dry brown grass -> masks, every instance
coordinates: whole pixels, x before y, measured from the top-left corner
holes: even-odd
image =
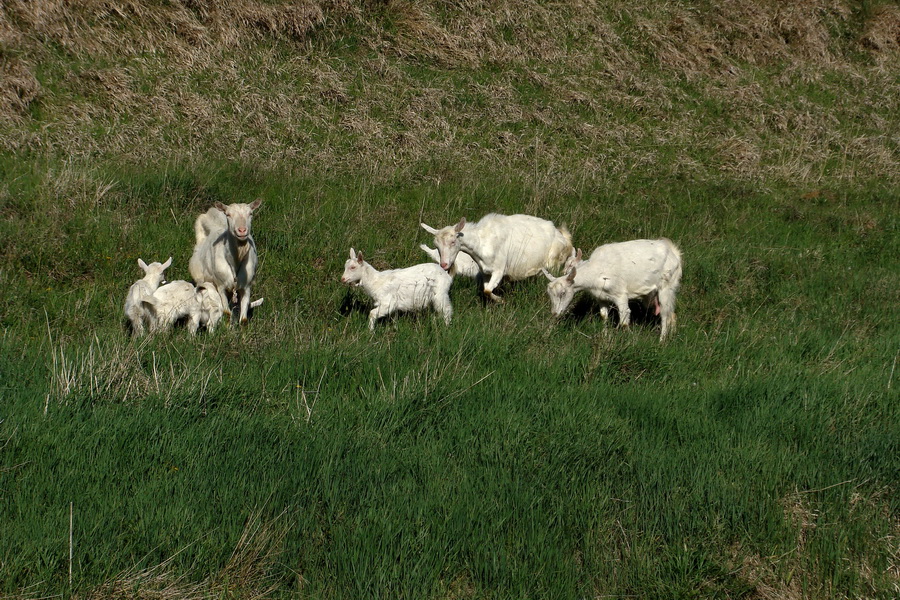
[[[808,541],[815,533],[824,517],[814,506],[813,497],[822,490],[798,490],[781,500],[785,519],[797,530],[795,546],[776,556],[760,556],[737,546],[731,549],[732,561],[736,574],[753,586],[753,593],[748,597],[757,600],[796,600],[813,597],[845,598],[835,594],[826,580],[821,580],[814,576],[809,567],[809,552],[806,548]],[[877,572],[865,561],[854,566],[872,591],[873,597],[880,597],[888,588],[900,594],[900,523],[895,522],[891,532],[885,536],[872,535],[873,542],[887,549],[887,554],[893,557],[885,572]],[[888,504],[886,496],[888,489],[881,492],[867,495],[857,492],[851,493],[850,508],[852,513],[858,513],[857,518],[863,519],[874,510],[890,521]],[[854,482],[844,482],[837,485],[850,485]]]
[[[188,574],[177,574],[174,564],[177,554],[157,565],[145,568],[135,567],[121,573],[82,596],[86,600],[99,600],[127,598],[138,600],[203,600],[226,597],[233,598],[261,599],[271,597],[277,585],[270,575],[270,568],[280,552],[286,529],[279,517],[269,521],[263,521],[258,511],[251,515],[228,563],[221,571],[201,581],[192,581]]]
[[[50,385],[45,405],[45,413],[55,411],[57,407],[75,402],[128,404],[146,400],[149,395],[157,396],[164,406],[170,406],[175,398],[187,396],[195,398],[202,406],[209,385],[221,385],[223,376],[221,366],[201,362],[193,366],[177,365],[157,355],[156,351],[147,349],[152,340],[149,336],[133,344],[125,337],[103,343],[95,339],[86,350],[70,349],[58,341],[51,339]]]
[[[861,40],[862,44],[880,61],[886,61],[900,53],[900,6],[885,5],[879,8],[866,24]]]
[[[374,178],[403,176],[421,163],[502,168],[561,192],[625,178],[636,169],[701,179],[718,177],[818,184],[824,179],[852,181],[863,175],[897,182],[896,106],[900,104],[898,31],[900,12],[890,6],[875,10],[856,41],[841,39],[833,32],[855,28],[850,3],[844,0],[725,2],[701,9],[680,3],[590,3],[574,0],[550,4],[461,0],[451,3],[397,1],[353,3],[339,0],[269,3],[241,0],[158,3],[96,0],[75,5],[57,0],[38,0],[0,6],[0,149],[90,160],[102,155],[139,163],[236,159],[281,169],[364,173]]]

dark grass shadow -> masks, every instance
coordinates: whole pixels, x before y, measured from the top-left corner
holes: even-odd
[[[567,321],[575,323],[580,323],[591,320],[602,320],[601,312],[602,304],[589,296],[583,296],[575,300],[562,319],[563,322]],[[643,300],[631,300],[628,305],[631,312],[631,324],[637,326],[661,326],[661,317],[655,313],[652,303],[648,306]],[[614,306],[609,306],[609,327],[618,327],[620,319],[618,311]]]
[[[356,313],[364,313],[368,318],[368,314],[372,309],[371,304],[367,301],[361,299],[359,294],[355,294],[350,287],[347,287],[346,292],[338,308],[339,315],[346,317]]]

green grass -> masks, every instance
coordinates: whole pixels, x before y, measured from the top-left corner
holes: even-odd
[[[3,310],[2,512],[3,590],[81,591],[174,556],[169,568],[216,591],[248,520],[260,519],[273,555],[253,566],[281,593],[323,597],[581,597],[607,594],[652,597],[744,597],[763,584],[814,596],[893,596],[898,433],[894,369],[896,358],[896,218],[886,192],[849,190],[824,199],[802,200],[790,191],[762,194],[742,187],[671,184],[667,190],[587,193],[596,203],[548,196],[534,212],[561,218],[570,204],[584,212],[574,232],[586,247],[610,239],[667,234],[681,244],[686,259],[677,335],[663,346],[653,321],[640,322],[630,331],[604,330],[588,309],[553,324],[539,279],[503,286],[506,305],[483,306],[471,282],[455,283],[455,322],[446,329],[434,315],[402,316],[366,331],[366,299],[337,283],[349,245],[364,249],[374,262],[394,266],[420,261],[418,213],[433,226],[493,209],[511,212],[536,193],[508,181],[391,188],[355,181],[313,182],[222,163],[201,171],[175,167],[161,173],[128,167],[91,212],[75,210],[60,241],[8,248],[2,274],[10,289]],[[267,299],[249,326],[191,338],[183,331],[138,342],[127,339],[119,306],[138,270],[134,260],[176,257],[169,279],[185,277],[193,215],[214,199],[265,197],[254,226],[263,264],[255,293]],[[3,223],[26,240],[47,236],[55,224],[30,210],[69,169],[68,206],[91,204],[114,172],[14,163],[4,163],[21,205]],[[74,505],[74,588],[68,588],[68,504]],[[258,581],[247,575],[232,593],[247,595]],[[856,225],[863,210],[877,226]]]
[[[0,9],[19,36],[0,50],[0,480],[0,596],[15,598],[661,598],[895,598],[900,588],[900,465],[898,261],[897,57],[859,38],[889,12],[883,2],[838,4],[847,12],[805,6],[775,14],[769,4],[535,4],[512,9],[481,3],[328,4],[307,31],[288,3],[221,3],[218,18],[178,5],[75,7],[35,16],[29,4]],[[680,246],[685,260],[676,334],[660,345],[659,323],[637,310],[631,330],[606,329],[586,297],[564,319],[552,320],[543,277],[500,286],[505,304],[486,307],[472,281],[454,282],[452,326],[430,313],[396,316],[367,331],[368,298],[338,282],[351,246],[380,269],[422,263],[420,221],[438,227],[490,212],[533,214],[566,224],[585,253],[608,241],[667,236]],[[134,341],[121,316],[125,293],[140,273],[136,260],[174,260],[167,279],[187,279],[194,218],[214,202],[252,201],[264,198],[253,225],[262,265],[252,295],[266,299],[247,325],[191,337],[183,330]],[[36,93],[4,75],[34,74]],[[8,90],[29,99],[24,108],[10,108]]]

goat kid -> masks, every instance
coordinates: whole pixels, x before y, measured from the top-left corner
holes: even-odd
[[[448,293],[452,283],[452,277],[435,263],[426,263],[400,269],[378,271],[364,260],[362,252],[357,253],[351,247],[349,258],[346,262],[341,282],[346,284],[360,286],[374,301],[374,307],[369,314],[369,329],[374,330],[376,320],[398,311],[414,311],[425,309],[430,303],[436,311],[442,315],[446,324],[451,322],[453,310]]]
[[[154,293],[164,280],[164,272],[172,264],[172,256],[164,263],[154,262],[148,265],[139,257],[137,261],[138,265],[145,273],[144,277],[130,286],[124,306],[124,312],[132,327],[133,336],[140,336],[144,334],[145,328],[151,326],[153,322],[153,315],[146,308],[143,301]]]
[[[173,328],[177,322],[183,319],[187,319],[187,327],[191,335],[195,335],[202,325],[210,332],[214,331],[225,312],[217,289],[211,282],[205,282],[196,287],[188,281],[174,281],[161,286],[151,295],[142,299],[146,309],[152,316],[151,332],[157,333]],[[250,303],[250,308],[255,308],[262,304],[264,299],[259,299]]]

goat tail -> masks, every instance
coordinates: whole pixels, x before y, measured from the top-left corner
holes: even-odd
[[[661,241],[667,245],[671,252],[673,252],[680,262],[681,259],[681,252],[677,245],[668,238],[662,236]]]
[[[551,255],[550,264],[546,265],[548,269],[554,270],[565,264],[573,252],[574,248],[572,241],[572,236],[566,224],[564,222],[558,229],[565,243],[561,244],[554,244],[554,251]]]
[[[682,275],[682,255],[680,249],[669,239],[664,237],[660,239],[668,247],[669,254],[666,258],[663,266],[663,270],[669,285],[673,292],[678,290],[680,286],[680,282]]]
[[[205,213],[204,213],[195,220],[194,227],[196,242],[197,245],[201,244],[208,236],[210,231],[208,220]]]
[[[569,245],[571,250],[572,242],[572,236],[566,224],[564,222],[558,229],[565,239]]]

